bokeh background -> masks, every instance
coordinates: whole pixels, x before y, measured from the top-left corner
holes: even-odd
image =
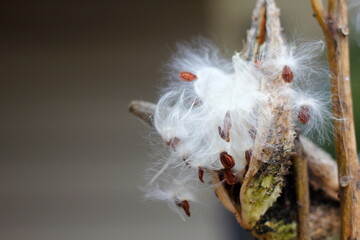
[[[194,207],[193,216],[184,222],[163,204],[144,202],[139,188],[145,184],[144,171],[149,162],[149,150],[145,140],[149,135],[150,129],[127,112],[128,103],[134,99],[156,101],[161,68],[174,50],[174,44],[200,35],[213,39],[223,50],[226,56],[240,49],[255,1],[251,0],[205,0],[197,1],[185,0],[169,1],[161,0],[143,1],[79,0],[27,1],[23,0],[13,1],[2,1],[0,9],[0,71],[1,77],[0,98],[0,237],[5,240],[44,240],[83,239],[120,240],[203,239],[251,239],[240,231],[231,215],[217,201],[213,193],[206,195],[209,200]],[[282,13],[282,21],[286,35],[291,39],[321,39],[321,32],[314,19],[308,1],[278,0]],[[352,79],[356,117],[359,122],[360,86],[358,80],[360,76],[360,50],[353,40],[351,53],[352,61]]]

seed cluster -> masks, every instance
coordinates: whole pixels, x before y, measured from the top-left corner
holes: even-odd
[[[272,105],[281,105],[281,101],[286,98],[285,111],[295,115],[287,117],[298,127],[301,134],[306,135],[312,131],[319,132],[323,130],[329,118],[324,91],[324,85],[320,80],[328,77],[326,70],[313,63],[317,53],[322,48],[322,43],[310,43],[302,45],[289,45],[284,47],[284,51],[275,52],[275,54],[257,54],[253,62],[242,58],[239,54],[235,54],[230,61],[221,57],[219,50],[210,43],[205,41],[200,46],[194,47],[190,45],[179,47],[179,53],[172,59],[169,82],[169,86],[164,90],[158,102],[154,118],[154,125],[162,140],[162,144],[165,148],[165,153],[151,170],[153,176],[145,190],[148,198],[167,201],[169,206],[182,216],[190,216],[190,202],[197,201],[196,194],[205,184],[207,176],[206,171],[215,171],[222,175],[224,183],[233,186],[242,179],[254,154],[252,150],[255,142],[262,142],[258,135],[259,126],[268,128],[276,134],[277,130],[273,124],[275,115],[267,106]],[[281,87],[272,91],[271,85],[276,81],[281,81]],[[264,141],[269,149],[273,147]],[[262,156],[256,156],[260,161]],[[261,87],[267,83],[267,87]]]

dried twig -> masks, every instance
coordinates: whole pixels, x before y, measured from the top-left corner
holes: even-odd
[[[323,31],[327,45],[328,58],[331,74],[332,107],[335,119],[334,124],[335,142],[339,171],[338,176],[340,184],[341,216],[341,239],[360,239],[360,196],[359,165],[357,155],[352,102],[349,66],[348,24],[347,13],[347,0],[328,0],[328,10],[326,15],[319,0],[311,0],[315,15]]]
[[[151,126],[153,126],[153,117],[155,112],[156,106],[155,104],[149,102],[141,101],[132,101],[129,106],[129,111],[131,112],[138,117],[146,122]]]
[[[297,230],[298,233],[297,238],[301,240],[310,240],[309,214],[310,206],[309,186],[308,175],[307,161],[302,157],[304,156],[302,146],[297,138],[295,141],[295,148],[297,152],[296,156],[293,159],[294,168],[295,176],[296,194],[297,204],[297,210],[298,226]]]

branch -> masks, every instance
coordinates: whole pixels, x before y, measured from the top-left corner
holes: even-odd
[[[312,7],[314,12],[314,16],[317,20],[319,24],[323,31],[326,31],[327,27],[324,19],[326,19],[325,14],[324,8],[322,2],[322,0],[311,0]]]
[[[329,0],[328,5],[328,13],[325,24],[317,18],[322,27],[327,44],[329,65],[331,73],[331,81],[332,103],[333,113],[335,118],[334,122],[335,144],[339,169],[338,176],[340,184],[341,214],[341,239],[360,239],[360,190],[359,171],[359,165],[357,155],[352,102],[350,79],[349,64],[348,22],[347,15],[347,0]],[[311,0],[315,13],[319,10],[317,4],[313,5],[319,0]]]
[[[153,117],[155,113],[156,105],[152,103],[143,101],[132,101],[129,106],[129,111],[138,117],[143,120],[151,126],[153,126]]]
[[[293,159],[295,176],[296,195],[297,203],[297,212],[298,224],[297,231],[298,233],[297,238],[303,240],[310,240],[309,215],[310,206],[309,185],[308,174],[307,161],[303,157],[303,149],[299,139],[295,139],[295,147],[297,154]]]

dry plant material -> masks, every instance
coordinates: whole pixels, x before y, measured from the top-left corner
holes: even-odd
[[[204,172],[208,172],[212,177],[212,185],[219,200],[235,217],[239,224],[260,239],[320,239],[333,237],[337,231],[318,231],[316,227],[323,227],[322,211],[334,213],[338,210],[336,195],[337,189],[327,178],[334,175],[321,174],[320,168],[330,171],[334,166],[318,147],[299,134],[305,135],[312,130],[321,132],[329,116],[319,94],[310,95],[299,82],[306,81],[311,85],[312,79],[305,74],[306,70],[315,71],[310,64],[315,56],[303,54],[302,49],[312,47],[311,54],[322,47],[319,43],[303,46],[290,46],[283,38],[279,17],[280,13],[273,0],[258,0],[253,14],[251,27],[247,35],[247,42],[242,52],[234,55],[231,61],[223,59],[216,47],[206,42],[196,47],[185,45],[179,49],[179,56],[173,58],[172,71],[180,73],[180,80],[172,84],[162,96],[156,106],[146,108],[137,102],[130,107],[131,111],[144,120],[152,124],[165,143],[166,157],[151,169],[155,174],[144,189],[147,198],[166,201],[170,207],[182,217],[190,215],[190,202],[195,202],[200,183],[204,183]],[[327,218],[337,223],[339,217],[335,214]],[[319,221],[309,228],[309,219]],[[309,203],[309,183],[313,194]],[[341,181],[347,185],[351,178]],[[144,113],[138,109],[146,109]]]
[[[357,154],[354,124],[349,65],[349,49],[348,36],[349,32],[348,23],[348,9],[347,0],[328,0],[328,8],[325,12],[321,0],[311,0],[315,16],[323,31],[327,46],[327,52],[331,76],[332,105],[334,117],[334,130],[337,159],[339,168],[338,177],[340,181],[345,178],[350,180],[344,184],[340,184],[341,220],[341,233],[340,237],[342,240],[355,239],[360,239],[360,195],[359,166]]]
[[[297,153],[293,159],[294,165],[295,178],[297,210],[298,227],[297,229],[298,239],[305,240],[310,240],[311,238],[310,227],[309,223],[310,199],[309,189],[307,161],[302,157],[304,156],[302,146],[299,141],[299,139],[295,139],[295,146]]]

